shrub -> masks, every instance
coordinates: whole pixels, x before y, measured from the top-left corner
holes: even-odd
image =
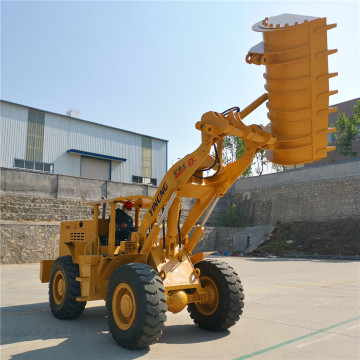
[[[244,225],[243,221],[239,218],[237,205],[233,204],[232,204],[230,208],[226,211],[226,213],[220,216],[219,219],[219,226],[230,227],[243,227]]]

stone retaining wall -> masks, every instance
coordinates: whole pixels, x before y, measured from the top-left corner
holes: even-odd
[[[132,184],[85,178],[56,174],[49,174],[18,169],[0,168],[0,193],[29,195],[37,197],[49,197],[59,199],[74,199],[86,201],[100,199],[104,197],[109,199],[122,196],[139,195],[154,196],[157,189],[158,188],[152,185]]]
[[[0,225],[1,247],[1,258],[0,263],[4,264],[21,263],[35,263],[45,259],[54,259],[58,257],[60,234],[60,222],[33,222],[25,221],[21,222],[9,221],[1,221]],[[268,235],[273,230],[273,226],[257,226],[259,227],[244,228],[240,229],[236,228],[223,228],[219,227],[215,228],[205,228],[205,234],[196,248],[194,253],[202,251],[220,251],[232,253],[250,252],[260,244]]]
[[[350,218],[360,218],[360,161],[359,164],[359,175],[350,177],[340,178],[329,180],[319,180],[300,183],[275,185],[249,190],[241,188],[237,186],[242,180],[238,180],[226,195],[219,202],[209,220],[207,224],[210,226],[214,226],[218,225],[218,218],[230,208],[232,204],[236,204],[238,209],[238,216],[243,222],[245,226],[251,226],[293,222],[298,221],[327,221]]]
[[[67,199],[55,199],[51,197],[10,194],[1,194],[1,220],[12,221],[57,221],[83,219],[92,219],[93,207],[87,204],[87,202],[81,200]]]
[[[206,251],[217,250],[229,252],[242,252],[247,244],[247,239],[249,235],[254,245],[263,239],[267,231],[257,230],[257,226],[273,226],[280,222],[311,221],[327,222],[335,219],[360,218],[360,161],[356,161],[351,164],[336,164],[313,169],[309,168],[287,173],[268,175],[247,179],[239,179],[219,202],[207,223],[204,239],[199,244],[196,251]],[[1,168],[1,217],[0,221],[1,235],[1,263],[36,262],[42,259],[53,258],[57,253],[56,247],[59,239],[59,221],[77,219],[92,219],[92,206],[87,205],[88,200],[98,199],[105,194],[107,198],[113,198],[118,196],[139,194],[153,196],[157,188],[152,186],[125,184],[78,178],[60,175],[53,175]],[[238,206],[238,215],[248,230],[243,229],[218,227],[220,216],[226,213],[233,203]],[[182,220],[187,216],[192,200],[183,199]]]
[[[49,222],[45,223],[41,222],[24,222],[2,221],[0,224],[1,248],[1,264],[24,263],[33,263],[45,259],[52,259],[58,257],[59,234],[60,226],[58,222]]]
[[[217,251],[226,252],[231,254],[236,253],[250,253],[266,239],[267,239],[275,227],[271,225],[266,225],[264,226],[258,226],[241,228],[227,227],[206,227],[204,235],[197,246],[194,252],[211,251]]]

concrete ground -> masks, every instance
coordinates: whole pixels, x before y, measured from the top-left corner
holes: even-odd
[[[106,319],[106,312],[103,301],[90,302],[82,315],[77,319],[64,321],[54,318],[49,310],[47,284],[41,284],[38,279],[39,264],[5,265],[1,266],[1,359],[31,360],[52,359],[120,359],[124,360],[137,359],[274,359],[360,359],[360,263],[352,261],[217,257],[227,262],[236,269],[242,279],[245,290],[245,304],[244,313],[239,322],[227,332],[215,333],[202,330],[193,324],[186,310],[176,315],[169,313],[165,331],[159,342],[148,349],[130,351],[117,346],[108,331]]]

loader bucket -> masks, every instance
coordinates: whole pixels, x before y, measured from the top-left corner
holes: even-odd
[[[268,117],[271,123],[271,132],[278,140],[275,149],[267,152],[267,157],[271,162],[284,165],[290,165],[308,163],[324,158],[334,147],[327,147],[328,133],[336,130],[328,128],[328,114],[337,110],[336,108],[329,108],[329,96],[338,92],[329,90],[329,79],[337,74],[329,74],[328,69],[328,56],[337,50],[327,50],[327,31],[337,25],[326,25],[326,18],[318,18],[306,16],[287,14],[283,15],[267,18],[253,25],[253,31],[263,32],[263,41],[249,50],[246,59],[247,63],[258,65],[265,65],[266,71],[264,75],[266,82],[265,88],[268,93]]]

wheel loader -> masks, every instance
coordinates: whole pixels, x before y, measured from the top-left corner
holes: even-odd
[[[55,317],[62,319],[74,318],[82,313],[88,300],[105,300],[110,331],[117,344],[129,349],[144,348],[158,341],[163,332],[168,311],[178,313],[186,307],[195,324],[201,328],[213,331],[224,331],[237,323],[244,307],[243,287],[237,273],[227,263],[207,257],[209,253],[194,253],[196,246],[203,235],[205,223],[219,200],[252,162],[256,153],[265,149],[268,160],[276,164],[289,165],[309,163],[326,157],[328,152],[334,149],[327,146],[328,133],[336,129],[328,129],[328,114],[338,109],[329,107],[329,96],[337,92],[329,90],[329,79],[337,74],[328,73],[328,56],[337,50],[327,50],[327,31],[337,25],[327,25],[326,18],[284,14],[265,19],[255,24],[252,29],[263,33],[263,41],[251,48],[245,58],[247,63],[265,66],[266,92],[244,109],[232,108],[222,113],[211,111],[204,114],[196,124],[196,129],[201,132],[201,143],[197,149],[173,165],[163,178],[154,197],[126,195],[92,202],[94,219],[61,222],[60,231],[59,258],[41,261],[40,278],[42,282],[49,282],[49,300],[51,310]],[[133,204],[136,231],[131,233],[127,240],[116,242],[116,207],[129,201]],[[230,135],[238,137],[245,142],[245,152],[238,160],[226,165],[222,161],[223,138]],[[242,119],[266,101],[271,127],[266,130],[256,125],[245,125]],[[185,220],[180,222],[181,205],[183,197],[193,199],[193,204]],[[105,217],[106,206],[110,207],[110,218]]]

